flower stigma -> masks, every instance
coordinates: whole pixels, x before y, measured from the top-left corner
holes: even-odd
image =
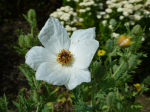
[[[71,61],[75,60],[74,59],[73,56],[73,53],[72,55],[70,51],[66,49],[62,49],[61,52],[60,50],[58,54],[56,54],[57,58],[56,60],[61,64],[64,65],[69,65]]]

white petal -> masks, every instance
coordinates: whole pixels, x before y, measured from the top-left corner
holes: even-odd
[[[29,66],[35,70],[37,70],[40,65],[44,62],[53,62],[57,60],[55,58],[57,57],[55,55],[51,53],[46,49],[42,47],[36,46],[32,48],[27,52],[27,53],[25,57],[26,61],[25,59],[25,63],[29,65]]]
[[[36,80],[43,80],[54,85],[63,85],[67,83],[70,77],[70,73],[67,68],[68,67],[64,67],[60,64],[58,62],[54,63],[48,62],[44,62],[46,63],[42,63],[38,69],[38,71],[36,73]]]
[[[57,46],[57,50],[58,48],[60,52],[61,49],[66,49],[64,48],[68,49],[70,45],[70,39],[66,30],[63,25],[59,22],[59,20],[52,17],[50,17],[47,21],[46,23],[40,32],[39,36],[38,37],[42,44],[48,49],[51,44],[55,43]]]
[[[74,89],[76,87],[82,83],[83,82],[90,82],[91,80],[91,75],[88,69],[82,69],[84,70],[76,69],[74,67],[74,70],[70,70],[71,74],[71,75],[70,79],[66,85],[65,83],[66,88],[68,88],[70,90]]]
[[[74,31],[71,37],[71,43],[74,43],[80,41],[80,42],[85,39],[88,39],[93,38],[94,40],[95,36],[95,27],[91,28],[83,30],[78,30]]]
[[[73,67],[76,67],[80,69],[88,68],[96,51],[99,46],[99,42],[93,39],[86,39],[80,42],[77,42],[73,44],[72,43],[69,50],[74,56],[75,60],[73,64]]]

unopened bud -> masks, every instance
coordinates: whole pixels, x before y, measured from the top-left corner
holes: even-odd
[[[115,19],[111,19],[110,22],[110,23],[113,27],[116,26],[117,23]]]
[[[33,22],[33,21],[36,17],[36,13],[34,9],[30,9],[28,12],[28,19]]]
[[[19,43],[20,47],[23,47],[24,41],[24,35],[20,35],[19,38]]]
[[[142,30],[141,26],[139,25],[137,25],[133,27],[132,32],[132,33],[137,34],[141,32]]]
[[[34,39],[31,34],[25,35],[25,38],[24,39],[27,45],[32,47],[34,43]]]
[[[118,45],[121,47],[126,47],[131,45],[133,43],[130,41],[131,37],[123,35],[121,35],[118,39]]]

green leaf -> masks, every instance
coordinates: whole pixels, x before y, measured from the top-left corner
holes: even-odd
[[[15,49],[20,53],[25,55],[27,52],[25,49],[21,49],[15,46],[14,45],[14,49]]]
[[[109,92],[106,99],[107,104],[111,107],[114,106],[117,100],[116,101],[116,96],[115,92]]]
[[[18,67],[23,73],[26,77],[28,81],[28,82],[32,88],[33,90],[35,88],[32,76],[30,76],[31,72],[29,72],[29,70],[32,71],[30,69],[32,68],[27,68],[27,67],[23,65]],[[21,67],[24,66],[26,68]]]
[[[93,73],[92,71],[94,78],[99,80],[102,79],[106,72],[106,68],[102,65],[101,66],[101,62],[96,62],[96,66],[94,66],[93,71],[92,69]]]
[[[22,14],[25,19],[29,22],[29,20],[26,15]]]
[[[114,48],[114,41],[110,39],[106,42],[106,47],[109,52],[112,52]]]
[[[113,67],[117,62],[117,58],[116,60],[113,60],[112,62],[107,65],[107,69],[109,69]]]
[[[12,101],[14,105],[18,107],[19,109],[19,103],[18,103],[14,101]]]
[[[137,65],[138,56],[133,54],[133,56],[132,54],[130,58],[129,56],[129,62],[128,60],[129,66],[129,68],[135,68]]]
[[[46,104],[45,104],[43,109],[40,111],[45,112],[53,112],[53,110],[52,105],[49,105],[49,106]]]

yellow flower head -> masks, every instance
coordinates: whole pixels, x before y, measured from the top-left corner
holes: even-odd
[[[97,55],[100,56],[104,56],[106,52],[103,50],[98,50]]]
[[[138,84],[134,84],[134,85],[138,92],[139,92],[143,89],[141,89],[141,85],[137,83]]]

